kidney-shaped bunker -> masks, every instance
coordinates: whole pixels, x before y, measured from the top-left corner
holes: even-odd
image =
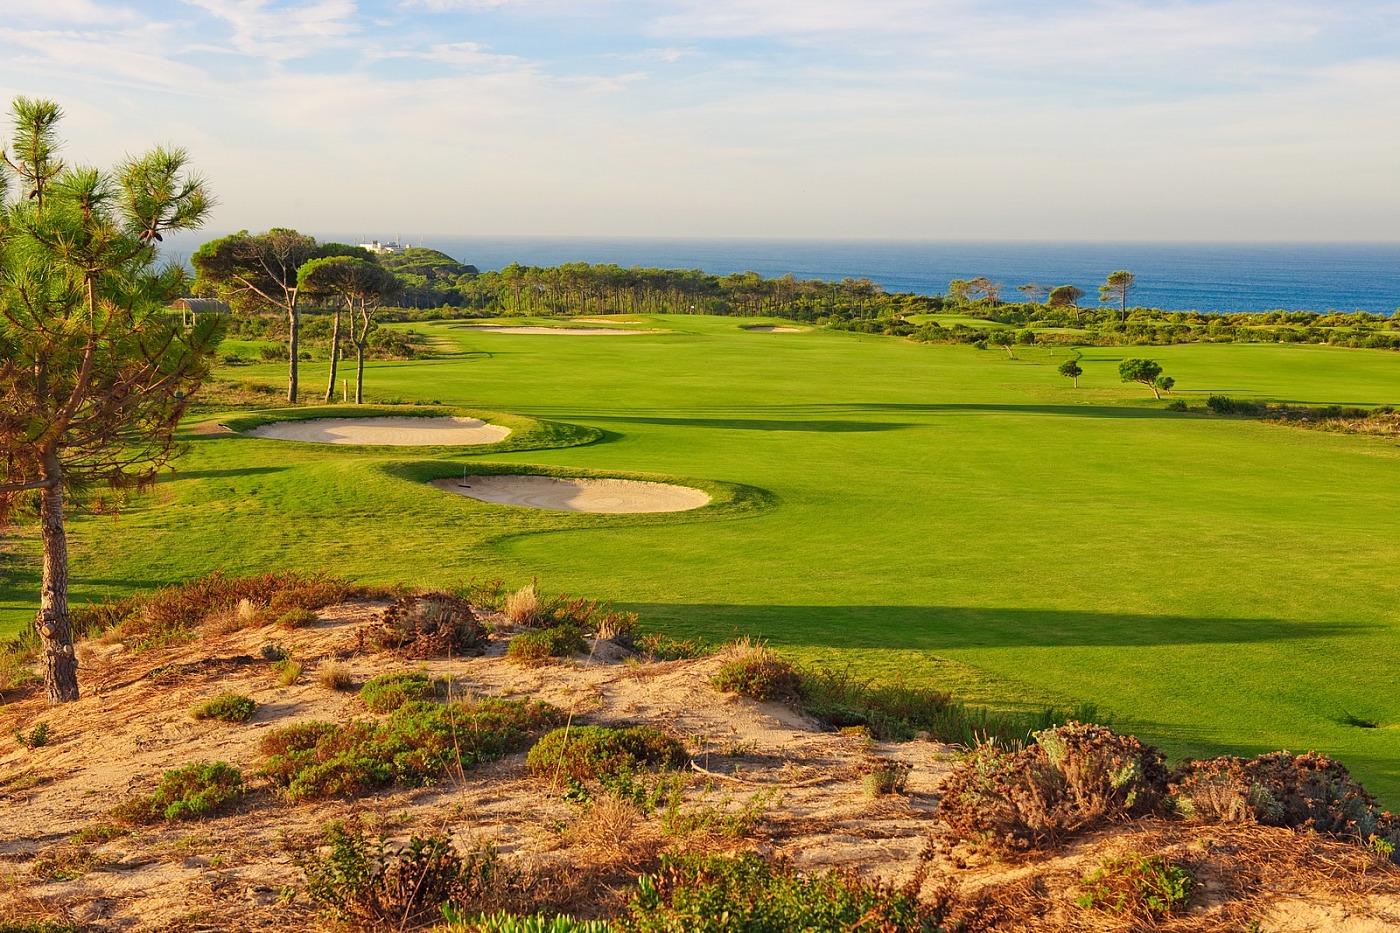
[[[663,483],[609,478],[565,478],[537,475],[478,475],[433,481],[432,485],[443,490],[491,503],[551,510],[602,513],[630,513],[683,511],[698,508],[710,503],[710,496],[701,490]]]

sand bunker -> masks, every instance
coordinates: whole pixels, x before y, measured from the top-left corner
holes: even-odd
[[[744,329],[750,332],[765,333],[798,333],[803,332],[804,328],[785,326],[758,325],[744,327]]]
[[[462,329],[473,331],[506,334],[531,334],[589,336],[642,334],[655,332],[646,330],[597,327],[567,327],[519,326],[464,325]]]
[[[466,477],[467,488],[462,486],[462,478],[436,480],[431,484],[440,489],[490,503],[563,511],[605,513],[673,512],[695,509],[710,503],[709,495],[697,489],[661,483],[616,479],[563,478],[537,475],[481,475]]]
[[[336,418],[272,422],[244,432],[251,437],[331,444],[410,446],[456,446],[489,444],[503,440],[510,433],[510,429],[471,418],[433,417],[371,417],[360,419]]]

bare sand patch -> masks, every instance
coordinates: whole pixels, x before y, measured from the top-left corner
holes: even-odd
[[[466,487],[460,478],[436,480],[431,484],[440,489],[486,502],[550,510],[601,513],[633,513],[687,511],[710,503],[710,496],[701,490],[671,484],[619,479],[565,478],[537,475],[479,475],[466,477]]]
[[[359,419],[334,418],[271,422],[249,430],[245,434],[254,437],[315,443],[399,446],[459,446],[489,444],[503,440],[510,433],[510,429],[473,418],[435,417],[368,417]]]
[[[804,331],[804,328],[785,326],[765,325],[746,326],[743,329],[750,332],[761,333],[799,333]]]
[[[472,331],[505,334],[599,336],[642,334],[657,332],[652,330],[611,328],[603,327],[568,327],[522,326],[464,325],[462,329]]]

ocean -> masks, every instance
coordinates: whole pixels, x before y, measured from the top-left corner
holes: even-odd
[[[1032,281],[1046,286],[1075,285],[1085,291],[1084,303],[1091,304],[1108,273],[1123,268],[1137,275],[1130,303],[1145,307],[1210,312],[1259,312],[1272,310],[1361,311],[1389,315],[1400,309],[1400,243],[1297,244],[1087,243],[827,240],[715,238],[629,238],[439,236],[403,237],[406,244],[432,247],[485,271],[516,263],[548,267],[568,262],[613,263],[622,266],[699,269],[718,275],[752,270],[770,278],[785,275],[832,280],[867,277],[891,292],[943,293],[951,279],[984,276],[1005,285],[1004,300],[1020,300],[1015,287]],[[186,255],[208,235],[173,242],[174,251]],[[357,243],[362,234],[314,234],[318,239]],[[396,236],[370,233],[382,241]]]

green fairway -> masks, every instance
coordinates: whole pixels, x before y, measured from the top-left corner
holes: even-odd
[[[755,333],[724,317],[646,318],[664,333],[618,337],[484,334],[449,323],[412,325],[455,353],[442,358],[368,365],[368,397],[448,405],[595,430],[597,439],[546,424],[513,450],[320,446],[195,432],[177,473],[121,513],[73,520],[75,598],[82,600],[223,570],[323,569],[361,580],[437,584],[493,577],[617,601],[655,628],[718,639],[749,633],[799,657],[852,666],[871,677],[945,684],[962,697],[1008,706],[1092,701],[1119,726],[1180,755],[1315,749],[1338,756],[1393,807],[1400,804],[1400,530],[1400,451],[1392,441],[1163,410],[1144,386],[1119,383],[1118,361],[1150,356],[1178,381],[1176,397],[1200,403],[1209,393],[1301,403],[1400,404],[1400,354],[1313,346],[1223,344],[1083,349],[1081,388],[1055,373],[1070,352],[1016,347],[1015,354],[835,332]],[[427,488],[422,480],[511,465],[571,473],[659,477],[705,487],[716,505],[673,515],[615,516],[543,512],[484,504]],[[19,557],[8,562],[0,624],[12,631],[33,614],[34,574]],[[279,383],[281,364],[240,366],[236,377]],[[306,366],[305,385],[324,381],[324,367]]]

